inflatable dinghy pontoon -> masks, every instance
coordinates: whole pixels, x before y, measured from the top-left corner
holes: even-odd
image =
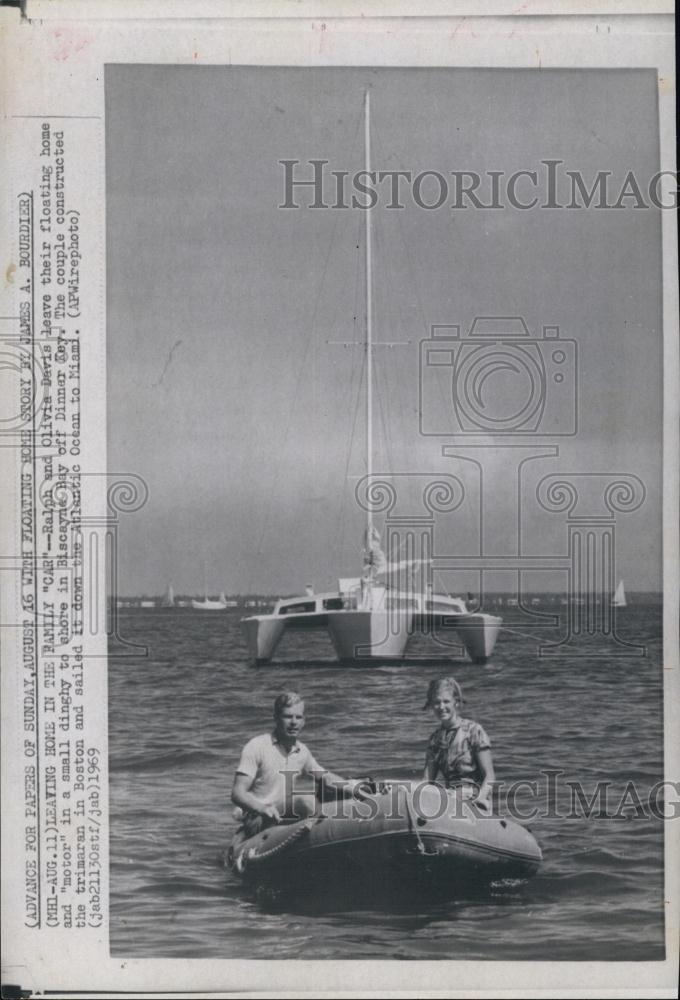
[[[249,838],[240,830],[233,839],[227,858],[230,868],[256,889],[286,888],[308,894],[340,884],[346,890],[352,888],[370,892],[416,888],[450,896],[464,886],[484,887],[500,879],[526,879],[536,872],[542,859],[542,852],[530,831],[512,820],[489,814],[455,792],[434,784],[413,783],[410,787],[400,782],[363,801],[349,800],[322,804],[316,816],[272,826]]]

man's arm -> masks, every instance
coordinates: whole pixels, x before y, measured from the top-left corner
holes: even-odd
[[[329,771],[324,771],[321,776],[321,780],[325,787],[332,790],[339,791],[349,795],[357,795],[357,791],[364,782],[356,779],[345,778],[339,775]]]
[[[250,791],[253,779],[249,776],[238,771],[235,776],[231,796],[232,802],[243,809],[250,810],[263,815],[274,819],[278,822],[280,818],[280,814],[275,806],[260,799]]]
[[[325,788],[348,795],[355,795],[359,798],[364,798],[359,790],[363,784],[362,780],[355,779],[349,779],[330,771],[318,764],[318,763],[310,752],[305,767],[305,771],[313,776],[316,781],[320,781]]]

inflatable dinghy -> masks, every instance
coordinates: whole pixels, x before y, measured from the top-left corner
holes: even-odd
[[[472,799],[462,799],[460,793],[435,784],[401,783],[387,786],[364,801],[344,800],[321,805],[314,816],[270,827],[249,838],[239,829],[226,856],[230,868],[255,889],[281,887],[311,893],[339,884],[372,892],[394,888],[428,890],[450,896],[466,885],[480,888],[502,879],[527,879],[537,871],[543,855],[531,832],[514,821],[494,815],[475,805]]]

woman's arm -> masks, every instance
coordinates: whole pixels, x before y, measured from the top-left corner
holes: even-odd
[[[237,772],[235,776],[231,796],[232,802],[243,809],[250,810],[268,817],[272,818],[278,822],[280,818],[279,811],[275,806],[260,799],[250,791],[252,780],[248,775]]]
[[[492,794],[495,777],[491,751],[488,747],[477,751],[476,756],[480,771],[482,775],[482,781],[477,799],[478,802],[487,803]]]
[[[436,777],[438,769],[436,761],[428,756],[423,773],[423,782],[433,782]]]

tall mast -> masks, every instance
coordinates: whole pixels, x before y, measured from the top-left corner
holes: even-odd
[[[372,409],[372,396],[373,392],[372,377],[372,229],[371,207],[366,207],[365,212],[366,279],[366,375],[367,381],[366,404],[366,448],[367,480],[370,491],[372,475]],[[370,121],[370,98],[368,88],[365,93],[365,168],[367,179],[371,169]],[[369,545],[373,524],[372,514],[369,502],[367,513],[367,528]]]

